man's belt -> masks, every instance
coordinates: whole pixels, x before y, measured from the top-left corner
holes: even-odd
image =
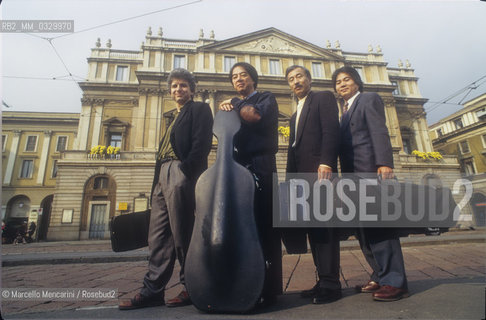
[[[166,162],[174,160],[178,160],[178,158],[176,157],[168,156],[170,157],[166,157],[162,158],[159,160],[161,164],[165,163]]]

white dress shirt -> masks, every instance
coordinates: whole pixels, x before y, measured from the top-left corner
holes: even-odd
[[[303,106],[304,106],[307,96],[303,97],[305,98],[299,99],[297,107],[296,121],[295,124],[295,137],[292,147],[295,147],[297,139],[298,125],[299,121]]]

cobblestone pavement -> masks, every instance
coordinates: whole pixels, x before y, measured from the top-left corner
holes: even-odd
[[[1,255],[27,254],[32,253],[47,253],[70,252],[95,252],[104,251],[108,252],[112,251],[110,240],[90,240],[88,241],[75,241],[53,242],[36,242],[28,244],[22,244],[14,245],[12,244],[2,245]],[[138,249],[140,250],[145,250],[146,249]]]
[[[118,290],[118,296],[122,298],[130,298],[138,292],[141,286],[143,277],[147,270],[147,261],[128,262],[63,264],[55,265],[33,265],[2,267],[2,288],[108,288]],[[410,283],[426,280],[439,280],[448,281],[461,278],[476,278],[484,279],[486,272],[486,243],[460,243],[404,247],[403,250],[408,278]],[[39,301],[34,300],[2,301],[2,315],[74,309],[81,309],[89,307],[116,306],[118,302],[116,299],[101,301]],[[315,282],[315,268],[310,254],[302,255],[284,255],[283,285],[287,293],[298,291],[312,287]],[[344,289],[351,288],[368,280],[370,270],[360,250],[342,250],[341,255],[341,280]],[[178,294],[181,287],[178,283],[178,267],[177,267],[168,286],[166,293],[166,299]],[[92,245],[93,250],[106,250],[106,242]],[[4,255],[10,250],[12,255],[15,249],[4,245],[2,249]],[[72,251],[77,245],[67,246]],[[42,246],[37,246],[38,253]],[[46,245],[45,250],[50,247]]]

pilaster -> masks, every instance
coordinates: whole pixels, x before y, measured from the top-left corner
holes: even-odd
[[[97,105],[94,106],[94,118],[92,132],[91,147],[99,145],[101,141],[100,140],[101,135],[102,131],[102,126],[103,108],[104,99],[96,99],[95,102]]]
[[[43,149],[39,150],[41,155],[38,174],[37,175],[37,185],[43,185],[46,170],[49,151],[50,147],[50,143],[52,135],[52,130],[45,130],[44,133],[44,138],[42,148]]]
[[[22,132],[21,130],[14,130],[13,132],[14,134],[11,146],[6,169],[3,184],[6,185],[10,185],[11,183],[12,176],[16,158],[17,156],[19,143]]]

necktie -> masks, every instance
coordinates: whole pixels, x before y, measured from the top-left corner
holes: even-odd
[[[343,106],[343,116],[348,110],[348,105],[349,107],[347,100]]]

